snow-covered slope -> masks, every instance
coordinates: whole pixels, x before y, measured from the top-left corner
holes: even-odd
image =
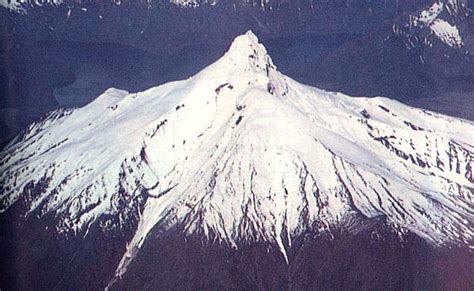
[[[62,0],[56,0],[36,1],[14,0],[0,0],[0,6],[4,7],[9,10],[19,13],[24,14],[27,12],[28,8],[32,6],[33,5],[40,6],[47,5],[54,6],[58,6],[64,3],[64,1]]]
[[[189,8],[193,7],[197,7],[203,4],[206,5],[211,5],[213,6],[219,3],[219,1],[217,0],[204,1],[196,0],[170,0],[170,2],[180,7],[189,7]]]
[[[18,1],[12,1],[4,0],[0,0],[0,6],[2,6],[6,8],[7,9],[14,11],[19,12],[19,13],[24,11],[22,3]]]
[[[470,16],[471,11],[468,7],[468,1],[464,0],[440,0],[433,1],[432,5],[416,13],[410,14],[407,18],[403,18],[399,23],[394,24],[393,29],[395,33],[405,37],[408,48],[412,47],[416,47],[421,44],[425,46],[432,47],[434,42],[439,41],[445,45],[452,48],[460,48],[464,47],[465,43],[464,37],[470,37],[470,35],[463,36],[461,30],[466,24],[466,18]]]
[[[266,241],[277,244],[284,255],[293,238],[304,232],[324,230],[333,225],[356,229],[359,221],[366,218],[385,217],[401,232],[412,231],[434,245],[459,244],[473,247],[474,192],[474,123],[412,108],[384,98],[354,98],[305,86],[281,74],[253,33],[249,32],[236,38],[229,50],[223,57],[190,79],[166,84],[136,94],[110,88],[88,106],[69,111],[62,110],[51,113],[9,144],[1,154],[0,210],[5,213],[15,202],[24,204],[26,217],[54,214],[58,235],[85,235],[92,224],[99,223],[104,232],[120,229],[130,220],[139,219],[139,226],[118,269],[118,276],[123,273],[153,227],[160,227],[165,231],[175,225],[183,225],[187,234],[196,234],[209,241],[237,247],[240,243]]]

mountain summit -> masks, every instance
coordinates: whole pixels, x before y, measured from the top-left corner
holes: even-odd
[[[109,287],[131,280],[128,270],[141,268],[134,259],[143,260],[145,255],[172,248],[172,244],[150,247],[170,233],[176,233],[184,241],[198,240],[200,247],[207,245],[238,251],[256,245],[265,245],[278,251],[274,255],[292,267],[296,245],[306,236],[336,235],[336,230],[344,230],[348,236],[365,235],[381,223],[401,242],[412,236],[420,238],[425,244],[435,248],[452,247],[473,247],[474,136],[465,133],[474,131],[474,123],[409,107],[384,98],[355,98],[302,85],[278,72],[267,52],[251,31],[237,38],[223,57],[188,80],[173,82],[138,93],[109,89],[87,106],[69,111],[62,110],[51,113],[9,144],[1,154],[0,210],[5,216],[14,208],[22,224],[37,222],[59,239],[79,243],[100,235],[122,234],[126,244],[119,255],[108,261],[118,265]],[[156,287],[163,283],[158,280],[143,286]],[[154,266],[163,262],[148,260],[145,265]]]

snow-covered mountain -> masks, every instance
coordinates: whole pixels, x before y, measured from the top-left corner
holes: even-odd
[[[387,23],[389,27],[384,28],[375,33],[346,42],[332,51],[328,52],[322,59],[309,64],[311,73],[298,74],[302,70],[297,67],[288,73],[300,80],[317,87],[359,96],[386,96],[419,107],[472,120],[473,93],[474,60],[473,56],[474,46],[474,32],[472,28],[472,1],[456,0],[441,0],[437,1],[429,1],[412,10],[399,14]],[[464,104],[455,109],[459,99]]]
[[[398,22],[394,24],[393,29],[394,33],[402,36],[406,38],[406,44],[408,48],[415,48],[420,45],[430,47],[434,46],[432,42],[439,41],[452,48],[461,48],[466,45],[462,31],[466,29],[466,20],[472,11],[469,9],[467,0],[446,0],[433,2],[431,6],[401,18]],[[472,37],[470,34],[465,37]]]
[[[384,218],[402,241],[407,233],[413,233],[434,247],[457,246],[473,248],[474,192],[474,123],[406,106],[385,98],[354,98],[305,86],[280,73],[252,31],[237,37],[224,57],[187,80],[172,82],[138,93],[109,89],[87,106],[72,110],[57,110],[31,126],[1,152],[0,211],[5,214],[16,205],[23,220],[45,220],[61,239],[86,239],[93,228],[105,233],[134,229],[115,274],[117,280],[126,274],[128,266],[140,252],[144,243],[155,238],[152,232],[166,233],[180,226],[185,236],[197,237],[204,242],[237,249],[242,245],[265,243],[275,245],[288,264],[293,242],[306,233],[323,233],[339,227],[356,234],[367,228],[367,221]]]

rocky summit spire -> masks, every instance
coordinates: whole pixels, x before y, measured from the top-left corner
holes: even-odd
[[[268,76],[269,69],[277,69],[271,58],[268,54],[266,49],[259,41],[257,37],[253,32],[249,30],[246,33],[235,38],[225,56],[225,58],[231,59],[236,64],[243,67],[258,71],[264,70]]]

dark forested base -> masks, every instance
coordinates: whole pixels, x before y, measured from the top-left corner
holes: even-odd
[[[25,222],[19,219],[15,219],[15,209],[13,208],[4,215],[0,216],[0,290],[102,290],[106,286],[125,250],[125,243],[127,235],[117,235],[105,234],[97,227],[92,227],[86,236],[72,237],[65,239],[57,234],[54,227],[49,226],[52,220],[45,219],[40,222],[35,219],[30,219]]]
[[[474,257],[469,251],[461,249],[436,248],[429,245],[422,239],[412,234],[405,234],[402,238],[389,227],[383,223],[352,236],[344,231],[332,231],[330,236],[308,234],[295,241],[289,252],[289,265],[277,246],[264,243],[241,246],[237,249],[203,242],[197,238],[184,238],[181,231],[169,232],[157,238],[150,235],[135,260],[131,262],[123,278],[114,284],[112,289],[119,290],[304,290],[471,290],[474,285],[472,270]]]
[[[474,256],[468,250],[459,248],[436,248],[429,245],[419,237],[410,233],[403,236],[403,240],[384,226],[378,226],[376,231],[372,230],[353,236],[347,236],[341,233],[331,240],[325,238],[315,239],[306,239],[302,247],[296,251],[296,255],[289,267],[291,271],[294,290],[459,290],[470,290],[474,285],[472,275]]]
[[[169,233],[157,240],[149,239],[136,259],[132,261],[123,278],[114,285],[112,290],[150,290],[154,289],[169,290],[228,290],[232,289],[249,290],[262,290],[279,289],[284,290],[288,283],[288,277],[286,263],[278,248],[265,243],[242,247],[237,250],[210,244],[203,244],[198,238],[189,238],[185,240],[182,233]]]
[[[474,285],[473,275],[474,255],[467,250],[458,248],[434,248],[414,234],[405,234],[402,238],[385,224],[381,224],[354,235],[335,229],[329,234],[307,234],[294,241],[288,253],[289,265],[277,246],[266,243],[243,245],[233,248],[203,241],[195,236],[185,238],[181,230],[169,231],[156,237],[156,233],[149,236],[136,258],[132,261],[122,279],[114,283],[111,290],[348,290],[471,290]],[[8,224],[2,218],[1,239],[0,289],[5,290],[103,290],[112,278],[116,267],[125,250],[124,237],[107,237],[97,229],[92,229],[85,239],[59,240],[53,231],[45,230],[45,224],[16,225]]]

